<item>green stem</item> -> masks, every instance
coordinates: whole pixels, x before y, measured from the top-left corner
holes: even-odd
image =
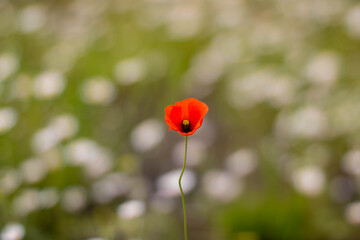
[[[182,189],[181,182],[182,177],[185,170],[187,155],[187,140],[188,136],[185,136],[185,155],[184,162],[181,174],[179,180],[179,185],[181,193],[182,201],[183,205],[184,219],[184,232],[185,240],[187,240],[187,225],[186,214],[186,210],[184,194]]]

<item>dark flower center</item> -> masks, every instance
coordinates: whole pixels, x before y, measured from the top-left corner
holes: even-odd
[[[182,124],[181,124],[183,132],[188,133],[186,132],[190,132],[190,124],[189,120],[183,120]]]

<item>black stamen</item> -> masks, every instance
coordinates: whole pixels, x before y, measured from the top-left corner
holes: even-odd
[[[191,128],[190,130],[190,122],[187,120],[183,120],[182,124],[181,124],[183,132],[188,133],[186,132],[190,132]]]

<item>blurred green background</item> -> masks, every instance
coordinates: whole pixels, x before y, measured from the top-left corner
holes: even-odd
[[[189,138],[188,163],[183,182],[188,212],[189,239],[226,240],[356,240],[360,235],[360,4],[355,0],[83,0],[70,1],[0,0],[0,240],[90,239],[151,240],[183,240],[183,224],[182,207],[177,183],[184,155],[184,137],[175,132],[169,132],[164,120],[165,106],[192,96],[203,101],[210,107],[203,126]]]

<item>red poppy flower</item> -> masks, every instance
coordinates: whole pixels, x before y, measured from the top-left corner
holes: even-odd
[[[173,130],[177,131],[182,135],[186,136],[191,135],[201,126],[205,115],[208,111],[208,106],[204,103],[196,99],[192,98],[188,98],[180,102],[176,102],[175,105],[170,105],[166,107],[165,112],[165,120],[169,127],[169,131],[173,129]]]

